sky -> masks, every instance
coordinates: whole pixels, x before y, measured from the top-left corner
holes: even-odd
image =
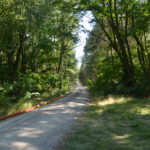
[[[81,26],[79,30],[79,39],[80,39],[76,46],[75,50],[76,52],[76,57],[78,61],[78,68],[80,68],[82,63],[82,59],[84,55],[84,47],[86,43],[86,39],[88,38],[88,32],[84,32],[83,30],[87,30],[91,31],[93,28],[92,24],[89,23],[89,20],[90,22],[92,18],[92,14],[89,12],[87,12],[87,14],[83,16],[82,20],[80,22],[80,26]]]

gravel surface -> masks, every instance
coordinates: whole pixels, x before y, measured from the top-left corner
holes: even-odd
[[[67,96],[59,100],[47,105],[46,106],[28,113],[3,121],[0,124],[0,150],[55,150],[56,147],[63,141],[63,137],[71,130],[72,125],[73,125],[77,122],[76,118],[81,115],[84,109],[88,107],[89,101],[89,97],[87,92],[78,82],[77,86],[73,92]]]

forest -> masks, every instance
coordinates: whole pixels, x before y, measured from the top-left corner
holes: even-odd
[[[28,149],[38,149],[39,144],[41,149],[48,144],[49,148],[51,143],[50,136],[52,140],[63,139],[62,145],[57,146],[62,150],[150,150],[150,0],[0,0],[0,120],[1,135],[6,134],[1,137],[0,146],[7,146],[15,149],[20,148],[15,145],[23,146]],[[88,35],[84,49],[81,68],[79,70],[75,50],[80,40],[79,32],[83,32]],[[27,116],[19,115],[17,120],[2,120],[2,118],[33,107],[37,105],[36,109],[43,106],[43,110],[26,113]],[[94,28],[91,30],[86,29],[80,24],[83,17],[88,14],[90,19],[89,24]],[[49,100],[56,98],[60,102],[47,105]],[[72,130],[67,134],[69,124]],[[7,144],[7,139],[12,140],[11,144]],[[59,136],[62,131],[64,136]],[[78,122],[74,126],[73,122]],[[55,138],[55,133],[59,133]],[[77,82],[79,86],[75,86]],[[10,123],[12,121],[12,129]],[[5,124],[8,128],[4,128]]]
[[[36,97],[41,95],[45,92],[50,93],[51,95],[59,93],[64,93],[76,82],[77,72],[77,66],[76,68],[77,61],[75,58],[75,51],[73,50],[78,39],[76,31],[78,28],[79,16],[75,9],[75,1],[69,0],[70,1],[60,0],[1,0],[0,3],[0,106],[1,112],[7,108],[19,102],[24,104],[28,99]]]
[[[150,90],[150,1],[146,0],[134,0],[130,1],[126,0],[109,0],[103,1],[83,1],[84,5],[86,6],[85,9],[91,11],[93,16],[93,20],[92,20],[95,24],[94,28],[90,34],[86,45],[84,50],[85,54],[82,65],[81,69],[80,78],[84,85],[89,85],[93,90],[98,91],[104,94],[109,94],[113,93],[118,94],[123,94],[135,96],[149,96]]]
[[[78,76],[83,85],[87,86],[94,92],[105,94],[119,94],[136,96],[140,97],[149,96],[150,88],[150,6],[150,2],[146,0],[118,0],[57,0],[2,0],[0,2],[0,107],[2,113],[13,104],[20,103],[24,103],[39,96],[47,95],[64,94],[70,90],[76,82]],[[84,50],[85,53],[80,71],[77,68],[77,61],[75,57],[75,49],[76,45],[79,40],[78,32],[79,28],[79,23],[86,12],[90,12],[93,16],[90,21],[93,26],[92,32],[86,31],[89,35]]]

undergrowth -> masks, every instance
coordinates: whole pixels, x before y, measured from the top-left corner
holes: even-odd
[[[68,88],[65,88],[61,89],[55,89],[46,91],[40,94],[36,93],[33,93],[27,92],[25,96],[20,98],[20,99],[17,100],[17,102],[14,102],[14,99],[9,97],[7,97],[1,94],[0,97],[0,116],[8,115],[14,113],[31,107],[41,103],[44,101],[46,101],[56,97],[61,96],[69,92],[69,89]]]

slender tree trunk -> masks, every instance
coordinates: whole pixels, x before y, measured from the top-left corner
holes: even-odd
[[[13,81],[17,81],[19,77],[19,73],[18,75],[19,71],[19,66],[21,58],[21,55],[24,48],[25,33],[24,31],[19,31],[19,41],[20,39],[19,43],[19,47],[17,52],[16,59],[14,67],[13,77]]]
[[[22,59],[22,67],[21,70],[22,68],[21,72],[24,74],[26,74],[26,56],[24,46],[22,49],[22,55],[21,53],[22,57],[21,55]]]
[[[61,90],[62,86],[62,69],[63,59],[65,51],[65,48],[64,41],[62,41],[61,44],[60,54],[59,58],[59,62],[58,66],[57,73],[59,76],[59,80],[60,82],[59,83],[59,87]]]
[[[9,70],[10,74],[10,83],[13,83],[14,81],[13,77],[14,65],[13,57],[13,53],[7,53],[7,57]]]

